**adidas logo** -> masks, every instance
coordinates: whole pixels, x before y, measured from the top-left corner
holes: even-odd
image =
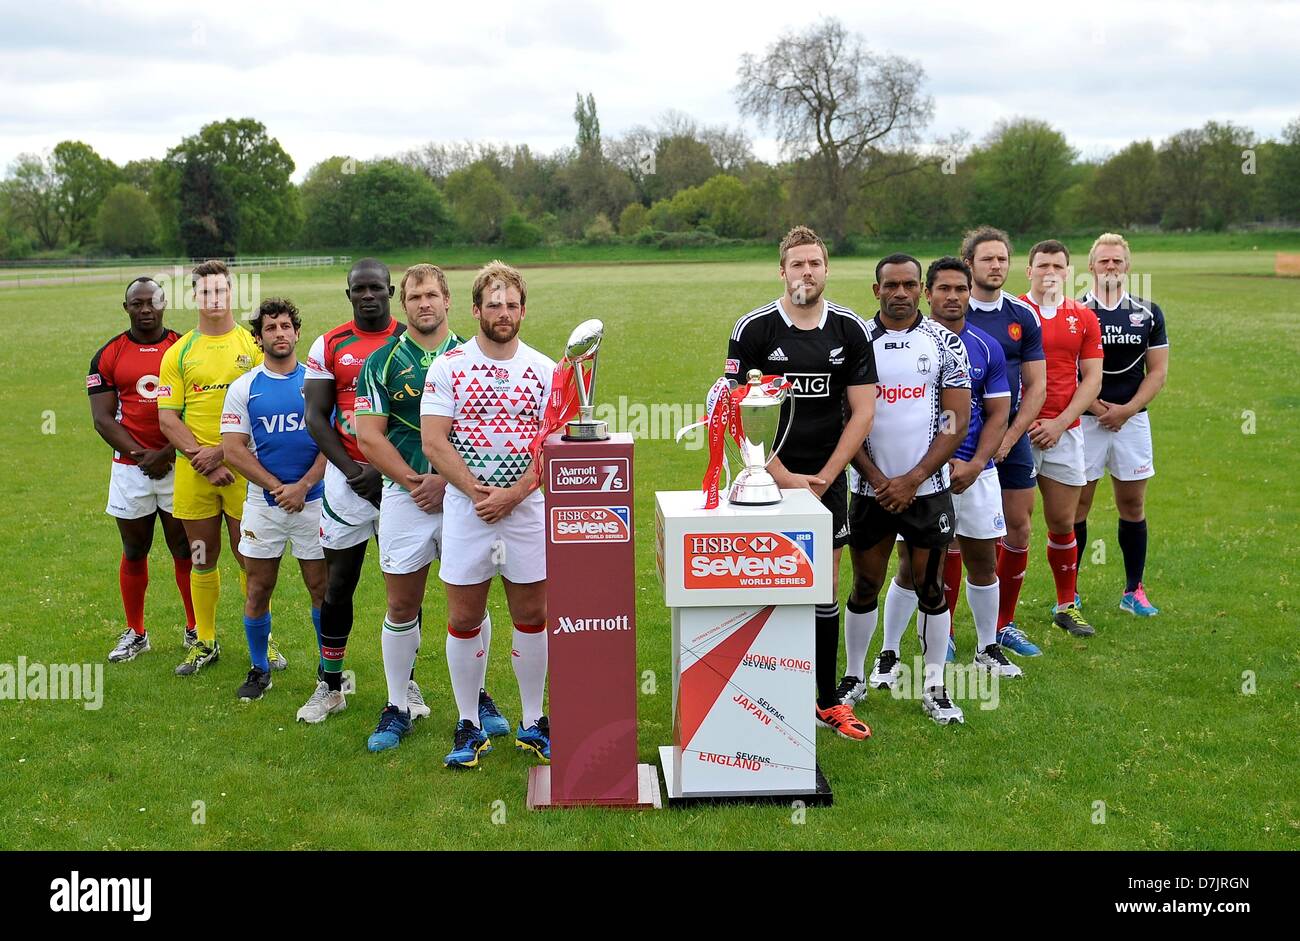
[[[847,537],[849,534],[849,526],[847,522],[845,522],[836,533],[834,538],[838,539]]]
[[[784,362],[788,361],[788,358],[780,347],[779,347],[771,353],[767,359],[771,362]]]

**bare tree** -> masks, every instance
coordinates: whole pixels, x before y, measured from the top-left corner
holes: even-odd
[[[742,57],[735,94],[742,115],[755,118],[761,126],[773,128],[787,158],[807,164],[820,189],[821,225],[833,240],[841,243],[846,233],[849,208],[858,191],[858,182],[873,153],[914,143],[933,115],[933,100],[922,92],[924,70],[916,61],[871,52],[858,35],[848,33],[837,19],[830,18],[802,33],[786,33],[771,44],[761,58],[748,53]]]

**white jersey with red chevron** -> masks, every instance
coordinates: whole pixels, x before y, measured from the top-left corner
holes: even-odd
[[[427,373],[420,413],[453,418],[452,430],[449,439],[472,474],[489,486],[508,487],[519,481],[531,462],[529,447],[540,428],[555,366],[554,361],[520,341],[513,357],[508,360],[491,359],[480,349],[478,336],[434,360]]]

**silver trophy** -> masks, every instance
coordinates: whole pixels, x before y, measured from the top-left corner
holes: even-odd
[[[592,401],[594,394],[598,351],[603,338],[603,322],[592,318],[574,328],[567,343],[564,356],[572,366],[579,399],[578,418],[567,423],[564,439],[572,441],[601,441],[609,438],[607,422],[593,419],[594,406]],[[583,365],[590,361],[590,369],[584,371]]]
[[[736,446],[727,438],[728,446],[743,468],[736,477],[728,494],[728,503],[750,506],[778,504],[783,500],[780,489],[766,468],[783,444],[794,416],[794,399],[789,396],[789,386],[786,382],[764,386],[759,370],[750,370],[748,374],[748,392],[737,405],[743,431],[738,456],[734,450]],[[790,405],[787,421],[780,440],[776,440],[781,423],[782,405],[788,398]]]

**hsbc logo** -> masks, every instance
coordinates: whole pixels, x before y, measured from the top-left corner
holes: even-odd
[[[593,507],[552,507],[550,511],[550,541],[557,544],[566,543],[606,543],[613,542],[624,543],[630,541],[630,511],[628,507]]]
[[[792,395],[803,398],[820,397],[829,397],[830,374],[800,374],[788,373],[784,376],[790,383]]]
[[[927,395],[928,385],[909,386],[895,385],[891,386],[877,385],[877,399],[882,400],[889,405],[902,400],[916,400],[925,399]]]
[[[553,636],[564,633],[614,631],[627,631],[632,630],[628,614],[622,614],[615,617],[601,618],[574,618],[562,617],[558,618],[552,631]]]
[[[683,540],[684,584],[686,588],[717,589],[754,587],[783,588],[804,588],[813,586],[813,534],[809,530],[777,533],[767,532],[725,534],[721,533],[685,534]]]

